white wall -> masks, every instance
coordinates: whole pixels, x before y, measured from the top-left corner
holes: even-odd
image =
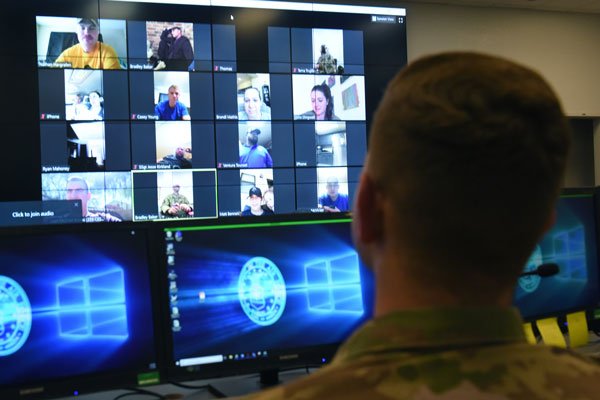
[[[589,116],[600,117],[600,15],[498,8],[466,7],[426,4],[386,2],[388,6],[407,7],[407,40],[409,61],[429,53],[450,50],[472,50],[489,52],[519,61],[541,72],[555,89],[561,99],[565,113],[569,116]]]

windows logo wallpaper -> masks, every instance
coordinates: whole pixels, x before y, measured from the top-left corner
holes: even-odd
[[[543,236],[525,265],[524,272],[535,270],[542,263],[556,263],[559,267],[559,273],[553,276],[544,278],[535,275],[519,278],[512,303],[518,308],[524,318],[565,311],[572,311],[579,307],[584,307],[597,301],[598,284],[596,231],[593,200],[592,196],[560,197],[557,206],[557,217],[555,225]]]
[[[173,343],[175,360],[191,357],[249,351],[283,349],[341,342],[357,327],[372,315],[373,278],[371,272],[362,265],[352,245],[348,223],[332,223],[294,226],[281,226],[191,231],[182,232],[182,240],[174,244],[174,262],[168,267],[172,278],[171,288],[176,287],[176,294],[171,290],[171,305],[177,309],[176,322],[173,326]]]
[[[109,233],[61,234],[7,238],[0,244],[0,355],[0,384],[48,379],[113,369],[130,368],[148,368],[154,361],[154,344],[149,282],[144,236],[115,231]]]

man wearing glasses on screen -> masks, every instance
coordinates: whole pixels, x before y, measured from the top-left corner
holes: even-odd
[[[348,195],[339,193],[339,180],[334,176],[330,176],[332,177],[327,178],[327,183],[326,185],[327,193],[319,197],[319,202],[318,207],[323,208],[325,212],[335,212],[348,211]]]
[[[71,68],[78,69],[121,69],[117,54],[111,46],[98,41],[99,37],[99,25],[97,19],[87,18],[82,18],[78,20],[77,31],[77,35],[79,43],[63,51],[56,61],[56,63],[70,63]]]
[[[88,208],[88,203],[92,196],[87,181],[82,178],[76,176],[72,176],[67,180],[66,195],[66,200],[81,200],[82,217],[84,218],[84,222],[119,222],[122,220],[108,213],[100,212],[91,212]]]

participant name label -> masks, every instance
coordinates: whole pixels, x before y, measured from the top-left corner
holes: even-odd
[[[152,120],[157,121],[159,120],[159,116],[154,114],[132,114],[132,120]]]
[[[142,221],[155,220],[159,218],[158,215],[154,214],[150,214],[148,215],[136,215],[135,217],[135,221]]]
[[[42,172],[69,172],[69,170],[70,170],[68,166],[42,166]]]
[[[153,66],[152,65],[142,64],[130,64],[130,67],[128,67],[132,70],[153,70]]]
[[[240,212],[224,211],[220,211],[219,214],[220,217],[240,216]]]
[[[236,120],[238,119],[238,115],[236,114],[217,114],[216,117],[217,120]]]

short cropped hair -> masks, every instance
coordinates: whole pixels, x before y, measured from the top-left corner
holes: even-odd
[[[495,56],[468,52],[450,52],[424,57],[409,64],[391,81],[375,116],[371,129],[366,172],[390,203],[392,217],[387,226],[389,231],[416,262],[413,274],[446,287],[455,282],[458,291],[476,286],[484,290],[513,285],[550,219],[562,182],[570,140],[570,131],[557,97],[546,81],[532,69]]]

